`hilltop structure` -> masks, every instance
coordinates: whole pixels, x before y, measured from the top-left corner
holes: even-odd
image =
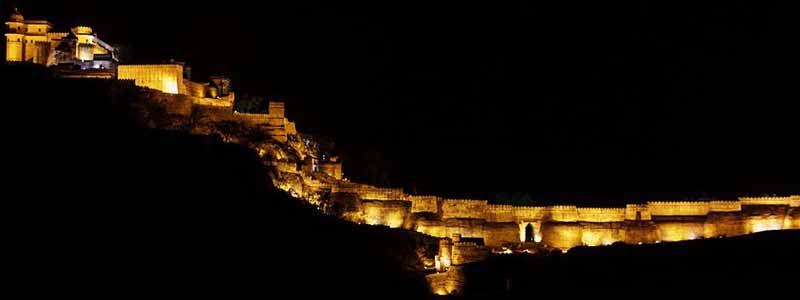
[[[114,70],[119,61],[117,55],[118,49],[100,39],[90,26],[74,26],[68,31],[62,32],[58,31],[53,32],[54,25],[46,20],[27,20],[16,8],[6,23],[7,28],[6,39],[6,62],[26,62],[49,66],[61,66],[83,70]]]

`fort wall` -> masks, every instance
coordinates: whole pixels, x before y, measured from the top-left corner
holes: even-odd
[[[710,210],[708,202],[690,202],[686,201],[680,202],[668,202],[659,201],[655,202],[647,202],[652,216],[706,216]]]
[[[439,213],[439,203],[441,202],[441,198],[434,196],[408,196],[407,200],[412,202],[412,213],[426,212],[435,214]]]
[[[441,238],[447,237],[447,232],[446,227],[443,221],[439,220],[417,219],[414,225],[414,230],[421,233],[436,237]]]
[[[484,230],[485,220],[481,219],[469,218],[459,218],[455,219],[451,218],[452,219],[445,219],[444,222],[446,236],[450,237],[456,234],[464,237],[477,238],[485,238],[486,235]]]
[[[511,205],[487,205],[486,215],[486,220],[489,222],[516,222],[517,218],[515,215],[515,211],[516,207]]]
[[[249,113],[245,113],[233,112],[233,119],[253,126],[268,125],[268,114]]]
[[[484,224],[483,233],[484,242],[487,246],[496,248],[501,246],[506,243],[515,243],[519,241],[519,224],[512,222],[488,222]]]
[[[385,200],[401,198],[410,203],[412,213],[430,213],[423,218],[414,221],[413,230],[441,238],[459,234],[464,237],[481,238],[488,247],[498,247],[523,241],[527,238],[525,232],[527,224],[535,224],[534,240],[550,247],[565,249],[582,245],[593,246],[608,245],[615,242],[638,243],[653,243],[659,241],[680,241],[707,237],[734,236],[766,230],[800,228],[800,220],[796,217],[799,213],[789,209],[796,197],[771,197],[753,198],[746,201],[656,201],[643,204],[629,204],[624,207],[609,208],[580,207],[569,205],[545,206],[521,206],[489,204],[484,200],[456,199],[444,199],[433,196],[422,196],[406,195],[399,189],[382,189],[370,186],[349,183],[338,188],[356,193],[363,199]]]
[[[793,200],[796,200],[796,196],[789,196],[785,197],[740,197],[739,199],[742,205],[785,205],[789,206],[793,204]]]
[[[577,208],[577,220],[581,222],[621,222],[625,221],[626,217],[626,208]]]
[[[610,245],[616,242],[620,242],[625,240],[626,230],[624,224],[620,223],[596,223],[581,223],[581,241],[583,245],[590,246]]]
[[[188,94],[183,81],[183,66],[178,64],[167,64],[163,65],[120,65],[117,69],[117,78],[124,80],[134,80],[137,86],[151,88],[165,93],[174,94]]]
[[[576,206],[560,205],[558,206],[553,206],[549,207],[549,220],[556,222],[574,222],[578,221],[578,211]]]
[[[374,225],[384,225],[393,228],[403,228],[409,218],[411,207],[410,203],[406,201],[374,201],[366,200],[362,202],[364,219],[367,224]]]
[[[753,233],[771,230],[779,230],[784,229],[785,220],[790,209],[788,201],[784,202],[783,201],[779,203],[786,203],[786,205],[749,205],[743,206],[742,212],[744,224],[744,233]],[[769,203],[778,203],[776,202],[766,202]]]
[[[477,244],[473,242],[453,242],[452,261],[452,266],[458,266],[474,262],[482,261],[489,257],[491,250],[487,247],[482,246]]]
[[[741,214],[737,211],[733,212],[711,212],[707,217],[704,226],[704,235],[706,238],[724,236],[729,237],[741,235],[745,233],[744,224],[744,220]]]
[[[218,99],[208,98],[204,98],[195,96],[191,96],[195,105],[210,106],[214,106],[227,108],[228,112],[232,114],[232,109],[234,102],[234,98],[233,93],[227,97]]]
[[[647,204],[627,204],[625,210],[625,220],[643,221],[647,221],[652,220],[652,214]]]
[[[625,231],[625,235],[624,242],[629,244],[648,243],[654,243],[660,240],[658,229],[655,223],[651,221],[637,222],[631,222],[629,221],[624,223]]]
[[[567,250],[573,247],[580,246],[583,242],[582,229],[580,224],[572,222],[551,222],[542,224],[542,243],[553,248],[558,248],[563,250]]]
[[[709,201],[709,212],[737,212],[741,211],[742,207],[740,201]]]
[[[660,240],[665,241],[678,241],[699,239],[704,237],[705,231],[705,219],[702,217],[684,217],[680,218],[665,218],[660,220],[656,220]]]
[[[485,219],[488,208],[488,201],[484,200],[447,199],[443,199],[442,208],[442,218],[446,219],[451,218],[466,218]]]
[[[465,276],[461,266],[453,266],[446,272],[427,275],[426,279],[433,293],[440,296],[447,295],[461,295],[464,293],[465,283],[464,284]]]
[[[800,229],[800,208],[795,207],[791,207],[787,213],[785,220],[785,222],[784,229]]]

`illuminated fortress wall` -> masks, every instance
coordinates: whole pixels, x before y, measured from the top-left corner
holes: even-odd
[[[447,237],[446,233],[447,231],[444,222],[440,220],[422,219],[418,219],[414,221],[414,225],[413,230],[421,233],[436,237],[442,238]]]
[[[446,219],[451,218],[468,218],[485,219],[488,208],[488,201],[484,200],[447,199],[444,199],[442,205],[442,218]]]
[[[409,196],[407,199],[412,202],[412,213],[421,213],[419,212],[435,213],[433,214],[439,213],[439,203],[441,202],[441,198],[434,196]]]
[[[356,200],[346,219],[370,224],[409,229],[440,238],[448,238],[456,234],[468,238],[479,238],[489,247],[498,247],[509,243],[534,242],[561,249],[584,245],[592,246],[607,245],[615,242],[640,243],[688,240],[707,237],[733,236],[768,230],[800,228],[800,196],[782,197],[745,197],[730,201],[657,201],[616,208],[585,208],[572,205],[532,206],[494,205],[485,200],[447,199],[434,196],[408,195],[398,188],[382,188],[343,180],[338,165],[327,165],[318,171],[301,168],[297,163],[275,162],[271,165],[283,176],[275,185],[302,194],[307,191],[324,190],[332,195],[349,195]],[[119,66],[119,78],[121,82],[147,88],[141,93],[152,93],[149,97],[163,104],[170,112],[192,117],[192,122],[215,121],[235,121],[258,128],[272,134],[277,141],[286,144],[288,135],[297,134],[295,124],[286,120],[284,103],[270,101],[268,114],[237,113],[232,110],[233,96],[221,99],[200,98],[190,95],[184,87],[182,64],[167,65]],[[331,174],[323,181],[307,172],[317,172]],[[198,90],[202,87],[193,84],[193,89]]]
[[[734,212],[712,212],[706,217],[704,228],[704,237],[717,237],[721,236],[730,237],[745,234],[744,221],[742,214],[738,211]]]
[[[542,237],[543,235],[542,243],[550,247],[559,248],[565,250],[574,247],[582,245],[583,241],[582,229],[580,224],[571,222],[549,222],[542,225]]]
[[[800,229],[800,208],[794,207],[792,207],[787,214],[785,221],[785,229]]]
[[[790,206],[792,198],[779,199],[761,198],[749,199],[747,203],[757,203],[757,205],[745,205],[740,201],[707,201],[703,202],[671,201],[652,202],[645,204],[629,204],[622,208],[588,208],[572,206],[523,207],[508,205],[490,205],[486,200],[452,199],[443,199],[433,196],[414,196],[402,194],[400,190],[390,190],[349,183],[349,187],[333,188],[339,191],[344,190],[357,194],[363,199],[376,198],[368,215],[377,215],[378,207],[391,198],[402,198],[411,208],[411,212],[433,213],[412,221],[412,230],[442,238],[449,237],[455,234],[472,238],[482,238],[488,247],[497,247],[510,243],[518,243],[531,237],[550,247],[565,249],[581,245],[592,246],[608,245],[615,242],[638,243],[653,243],[659,241],[677,241],[724,236],[728,237],[768,230],[800,228],[800,209]],[[391,226],[385,218],[372,217],[372,222]],[[534,225],[534,232],[525,232],[527,224]],[[778,203],[786,205],[764,205],[764,203],[774,204]]]
[[[151,88],[165,93],[174,94],[187,94],[183,80],[183,66],[176,64],[167,64],[163,65],[122,65],[118,66],[118,79],[125,80],[134,80],[137,86]]]
[[[446,236],[453,236],[454,234],[458,234],[464,237],[481,238],[485,238],[485,232],[484,227],[486,222],[482,219],[445,219],[444,222]]]
[[[332,187],[332,193],[348,193],[357,194],[361,199],[370,200],[405,200],[407,196],[401,189],[393,188],[380,188],[364,184],[353,183],[345,182]]]
[[[705,237],[705,218],[701,217],[691,217],[666,217],[662,219],[657,219],[656,223],[661,241],[675,241],[692,240]]]
[[[652,219],[652,215],[648,205],[644,204],[627,204],[625,210],[625,219],[635,221],[646,221]]]
[[[262,125],[266,125],[268,122],[268,114],[246,113],[233,112],[233,115],[236,120],[255,126]]]
[[[628,222],[624,223],[625,232],[624,237],[624,242],[629,244],[648,243],[654,243],[660,240],[659,232],[655,222],[649,221],[643,222]]]
[[[744,233],[753,233],[771,230],[775,230],[784,229],[787,216],[791,209],[787,201],[787,205],[743,205],[742,211],[744,222]]]
[[[493,223],[486,222],[484,226],[483,234],[484,242],[487,246],[493,247],[497,247],[501,246],[505,243],[515,243],[519,242],[519,233],[520,229],[518,224],[513,222],[505,222],[501,223],[491,222]]]
[[[658,202],[648,202],[649,209],[652,216],[706,216],[710,210],[708,202],[668,202],[660,201]]]
[[[577,208],[577,217],[578,221],[583,222],[621,222],[625,221],[626,213],[626,208]]]
[[[616,242],[626,241],[626,228],[623,223],[607,222],[603,222],[601,223],[581,223],[581,241],[583,245],[590,246],[610,245]]]
[[[363,201],[362,203],[365,222],[371,225],[385,225],[394,228],[403,228],[407,221],[411,210],[410,202],[405,201]]]

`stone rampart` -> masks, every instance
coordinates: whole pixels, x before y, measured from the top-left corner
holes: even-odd
[[[449,218],[466,218],[485,219],[488,208],[488,202],[484,200],[450,199],[443,199],[442,208],[442,218],[446,219]]]
[[[666,201],[656,201],[647,203],[652,216],[706,216],[710,210],[708,202],[675,201],[676,202]]]

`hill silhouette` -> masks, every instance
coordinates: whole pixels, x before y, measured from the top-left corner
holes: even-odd
[[[5,102],[12,118],[7,118],[6,148],[17,195],[9,232],[26,271],[19,277],[33,279],[27,283],[49,286],[35,291],[92,296],[210,296],[214,297],[275,296],[283,294],[293,297],[364,298],[380,295],[405,298],[420,298],[429,295],[423,274],[415,271],[418,247],[428,247],[431,240],[415,233],[348,223],[320,213],[272,186],[268,173],[252,150],[222,142],[214,137],[192,136],[184,133],[152,131],[136,127],[125,113],[108,100],[109,82],[88,80],[62,80],[50,78],[44,69],[28,66],[3,66],[2,81],[18,92]]]

